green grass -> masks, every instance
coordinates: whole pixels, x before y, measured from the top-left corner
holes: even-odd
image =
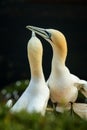
[[[30,114],[24,111],[18,112],[20,113],[15,113],[13,114],[9,112],[9,109],[4,106],[0,106],[0,130],[86,130],[87,128],[87,121],[84,120],[80,118],[73,113],[73,115],[70,114],[72,113],[67,112],[63,114],[60,114],[56,112],[46,112],[46,115],[44,117],[39,114],[34,114],[36,113]]]
[[[39,114],[34,113],[32,114],[27,113],[26,111],[22,111],[18,113],[14,113],[14,114],[10,112],[8,108],[5,107],[5,104],[6,100],[7,100],[13,96],[15,97],[14,91],[15,92],[16,90],[16,94],[19,95],[24,91],[27,86],[29,82],[29,81],[25,80],[27,81],[17,81],[16,83],[10,84],[10,86],[5,87],[2,91],[1,89],[0,98],[0,130],[86,130],[87,128],[87,121],[84,120],[77,116],[73,111],[72,115],[71,112],[66,112],[62,114],[58,113],[54,111],[46,111],[46,113],[44,117]],[[6,95],[10,95],[11,96],[6,96]],[[17,100],[16,98],[15,101]]]

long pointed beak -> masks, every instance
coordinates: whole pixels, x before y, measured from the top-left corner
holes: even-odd
[[[47,29],[37,27],[31,26],[26,26],[26,28],[32,31],[33,31],[45,39],[46,39],[46,40],[51,38],[51,34],[47,31]]]

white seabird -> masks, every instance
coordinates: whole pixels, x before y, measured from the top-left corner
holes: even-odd
[[[79,79],[78,77],[70,73],[69,69],[67,68],[65,64],[67,53],[67,43],[65,37],[60,31],[53,29],[48,29],[40,28],[32,26],[25,26],[30,30],[36,32],[38,34],[50,43],[52,47],[53,51],[53,55],[52,64],[51,73],[47,81],[47,83],[50,89],[50,93],[51,97],[50,97],[53,103],[57,103],[56,111],[61,112],[63,112],[65,108],[66,109],[70,109],[71,107],[71,103],[74,103],[76,100],[78,96],[78,90],[80,90],[87,98],[87,81]]]
[[[45,81],[45,80],[42,67],[42,60],[43,50],[42,45],[40,40],[36,37],[34,32],[32,32],[32,36],[28,43],[27,48],[28,59],[29,61],[31,73],[31,77],[30,82],[28,86],[24,92],[18,100],[11,109],[12,112],[19,112],[19,111],[24,109],[25,110],[29,112],[30,113],[35,112],[37,113],[41,113],[43,116],[45,113],[46,109],[49,98],[49,93],[50,95],[49,89]]]

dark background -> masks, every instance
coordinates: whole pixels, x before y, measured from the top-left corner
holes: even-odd
[[[27,24],[28,25],[32,25],[40,27],[49,28],[54,28],[59,30],[64,33],[65,37],[66,36],[68,48],[68,54],[66,62],[66,64],[69,68],[72,73],[78,76],[83,79],[87,80],[87,4],[85,0],[55,0],[49,1],[51,0],[46,0],[42,1],[38,0],[34,1],[35,0],[0,0],[0,89],[9,84],[17,80],[26,79],[30,79],[30,70],[27,57],[27,43],[31,35],[31,32],[25,28]],[[45,76],[46,80],[47,79],[50,73],[51,64],[52,52],[51,46],[44,40],[43,39],[39,37],[42,41],[44,50],[43,61],[43,68]]]

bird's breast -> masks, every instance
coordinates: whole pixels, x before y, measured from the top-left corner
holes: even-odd
[[[59,87],[61,88],[55,87],[54,88],[50,88],[50,91],[51,99],[54,103],[55,102],[59,103],[64,104],[71,102],[74,102],[77,98],[78,93],[77,88],[73,87],[64,87],[66,88],[62,87],[64,88]]]

